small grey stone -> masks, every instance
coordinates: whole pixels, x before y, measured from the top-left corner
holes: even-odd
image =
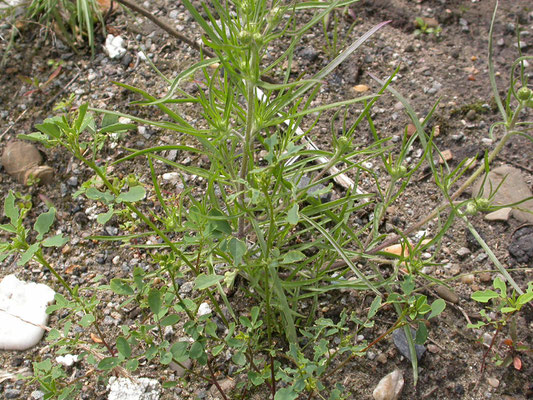
[[[317,198],[314,192],[323,191],[327,187],[321,184],[317,184],[307,189],[307,193],[309,196]],[[306,187],[311,183],[311,179],[307,175],[303,175],[299,181],[297,185],[297,189],[302,189]],[[323,202],[329,202],[331,199],[331,190],[326,193],[320,193],[320,200]]]
[[[474,121],[476,118],[476,114],[475,110],[471,109],[467,112],[466,117],[469,121]]]
[[[132,62],[133,58],[131,54],[130,53],[126,53],[122,58],[120,63],[126,67]]]
[[[16,389],[6,389],[4,392],[5,399],[14,399],[19,398],[20,394],[21,394],[20,390]]]
[[[485,253],[481,253],[475,258],[475,262],[481,262],[487,259],[488,257],[489,256]]]
[[[300,53],[300,56],[305,59],[309,61],[314,61],[318,58],[318,54],[317,50],[312,47],[308,46],[309,47],[305,47]]]
[[[461,248],[457,250],[457,255],[462,259],[471,254],[471,251],[467,248],[465,247],[461,247]]]
[[[78,186],[78,177],[74,176],[68,178],[67,183],[69,186],[76,187]]]
[[[168,15],[169,18],[175,20],[173,19],[177,19],[179,15],[179,11],[177,10],[171,10],[169,14]]]
[[[32,397],[30,398],[36,400],[40,400],[44,399],[44,392],[43,392],[39,390],[35,390],[37,391],[33,391],[30,396]]]
[[[394,343],[402,355],[411,360],[411,356],[409,351],[409,347],[407,341],[403,328],[399,328],[394,331],[392,335]],[[423,345],[415,344],[415,348],[418,360],[420,360],[426,349]],[[416,335],[416,331],[411,327],[411,334],[414,338]]]
[[[179,289],[180,296],[181,295],[183,295],[191,293],[193,289],[194,285],[194,283],[192,282],[184,282]]]
[[[117,235],[119,230],[118,229],[117,227],[110,226],[106,226],[105,229],[106,233],[111,236],[115,236]]]

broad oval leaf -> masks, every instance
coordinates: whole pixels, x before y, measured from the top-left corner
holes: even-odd
[[[110,286],[112,291],[117,294],[122,295],[130,295],[134,294],[134,292],[132,288],[123,280],[118,278],[113,278],[110,282]]]
[[[446,302],[442,299],[436,299],[431,305],[431,313],[428,318],[429,319],[430,319],[442,313],[446,307]]]
[[[98,369],[106,371],[106,370],[110,370],[117,366],[120,362],[118,358],[116,357],[107,357],[103,359],[98,363]]]
[[[482,291],[478,291],[472,294],[471,297],[474,300],[479,302],[486,303],[490,300],[494,298],[498,298],[500,296],[495,291],[489,289]]]
[[[42,246],[47,247],[61,247],[66,244],[69,240],[68,236],[67,238],[62,236],[64,235],[60,234],[48,238],[41,242]]]
[[[48,211],[39,215],[36,220],[34,226],[34,230],[38,232],[37,239],[42,241],[44,234],[48,233],[53,223],[55,218],[56,210],[53,206]]]
[[[209,275],[201,274],[196,277],[195,282],[194,289],[198,290],[202,290],[214,285],[224,279],[224,276],[220,275]]]
[[[119,202],[135,202],[144,199],[146,192],[143,186],[138,185],[130,188],[129,188],[128,192],[122,193],[117,197],[116,201]]]
[[[129,358],[131,355],[131,348],[128,342],[123,336],[119,336],[116,341],[116,346],[119,353],[126,358]]]
[[[153,313],[157,315],[160,311],[161,307],[161,296],[159,290],[155,289],[151,289],[148,295],[148,302],[150,309]]]

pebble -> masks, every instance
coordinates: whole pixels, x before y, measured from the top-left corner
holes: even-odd
[[[20,397],[21,391],[17,389],[6,389],[4,392],[5,399],[15,399]]]
[[[183,295],[191,293],[193,289],[194,285],[194,283],[192,282],[184,282],[179,289],[180,296],[181,295]]]
[[[439,352],[440,350],[441,349],[437,346],[433,344],[428,344],[427,348],[429,352],[435,354]]]
[[[236,383],[234,379],[228,377],[224,379],[217,381],[218,384],[224,393],[228,393],[232,391],[235,387]],[[209,390],[209,392],[212,396],[216,396],[220,393],[216,385],[213,384]]]
[[[411,356],[408,345],[406,336],[403,328],[395,330],[392,335],[394,344],[398,349],[402,355],[411,360]],[[415,344],[416,356],[419,361],[426,350],[425,346],[417,344]],[[416,336],[416,330],[411,327],[411,334],[413,338]]]
[[[197,315],[200,316],[206,315],[211,313],[212,311],[212,310],[209,305],[210,304],[203,302],[205,303],[201,303],[198,309]]]
[[[500,383],[499,380],[493,377],[488,377],[487,380],[490,386],[497,388],[498,387]]]
[[[387,355],[385,353],[381,353],[376,357],[376,361],[382,364],[386,364],[387,360]]]
[[[374,352],[370,351],[369,350],[366,354],[366,355],[369,360],[374,360],[376,358],[376,354]]]
[[[31,392],[30,397],[31,395],[31,399],[36,400],[40,400],[44,399],[44,392],[43,392],[39,390],[34,390],[36,391]]]
[[[173,370],[174,370],[176,374],[178,377],[182,377],[185,373],[191,366],[193,362],[189,359],[188,359],[184,361],[180,365],[173,361],[170,362],[169,367]]]
[[[442,84],[436,81],[435,81],[430,89],[428,89],[426,93],[432,95],[432,94],[436,94],[442,87]]]
[[[305,47],[300,53],[300,56],[305,59],[309,61],[315,61],[318,57],[318,51],[312,47],[308,46],[309,47]]]
[[[67,183],[69,186],[76,187],[78,186],[78,178],[77,176],[73,176],[67,179]]]
[[[461,276],[460,281],[461,279],[461,282],[466,284],[470,284],[474,282],[475,276],[472,274],[468,274]]]
[[[396,370],[382,378],[376,387],[373,392],[373,398],[376,400],[397,400],[403,388],[404,382],[403,374],[401,370]]]
[[[492,280],[492,278],[491,273],[487,272],[483,272],[479,274],[479,278],[481,282],[485,282],[485,283],[493,281]]]
[[[177,10],[171,10],[168,15],[169,18],[175,20],[173,19],[177,19],[179,15],[179,11]]]
[[[467,112],[466,116],[467,120],[472,121],[474,121],[476,118],[476,111],[472,109],[471,109]]]
[[[521,263],[529,263],[533,262],[533,228],[529,225],[525,225],[517,230],[513,235],[510,243],[508,247],[509,254],[510,254],[514,261]]]
[[[435,292],[443,299],[452,303],[457,304],[459,301],[459,296],[454,292],[446,287],[442,285],[440,285],[435,287]]]
[[[456,251],[457,255],[462,259],[463,259],[467,256],[471,254],[471,252],[468,248],[464,247],[462,247]]]
[[[488,257],[489,256],[485,253],[481,253],[475,258],[475,262],[479,262],[478,263],[485,261]]]
[[[112,262],[115,266],[116,265],[120,262],[121,259],[119,255],[115,256],[112,260]]]
[[[108,389],[109,391],[108,400],[159,400],[161,390],[159,382],[156,380],[143,377],[137,378],[135,382],[126,378],[121,378],[111,377],[109,380]]]

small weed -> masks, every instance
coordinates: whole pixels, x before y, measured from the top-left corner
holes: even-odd
[[[417,28],[414,32],[415,36],[424,35],[431,35],[436,38],[440,37],[439,36],[442,31],[442,27],[439,25],[430,27],[425,19],[420,17],[416,17],[415,21],[416,21]]]

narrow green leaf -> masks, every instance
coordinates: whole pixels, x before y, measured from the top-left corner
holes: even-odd
[[[119,202],[134,202],[142,200],[145,197],[146,193],[144,187],[143,187],[139,185],[129,188],[128,192],[122,193],[117,197],[116,201]]]
[[[39,243],[34,243],[23,253],[20,259],[17,263],[17,265],[22,266],[26,264],[33,256],[39,249]]]
[[[19,211],[15,204],[15,197],[12,191],[9,192],[4,201],[4,213],[10,220],[12,225],[17,226],[19,217]]]
[[[493,282],[493,287],[501,292],[501,296],[502,298],[506,298],[507,296],[507,290],[505,282],[500,278],[498,277],[496,277]]]
[[[212,286],[218,283],[224,279],[224,276],[220,275],[209,275],[201,274],[197,276],[195,280],[194,289],[198,290],[202,290]]]
[[[148,303],[150,308],[152,312],[156,315],[160,312],[161,308],[161,296],[159,290],[155,289],[151,289],[148,295]]]
[[[520,306],[524,305],[533,300],[533,292],[527,292],[519,296],[517,300],[517,304],[521,305]]]
[[[380,296],[376,296],[373,301],[370,307],[367,317],[368,319],[372,319],[374,317],[382,303],[382,299]]]
[[[421,345],[425,343],[427,339],[428,335],[428,331],[426,326],[424,322],[420,322],[418,326],[417,333],[416,331],[415,343]]]
[[[37,240],[42,240],[44,235],[49,232],[50,228],[54,222],[56,211],[56,209],[52,207],[46,212],[39,215],[36,220],[34,226],[34,230],[38,233]]]

